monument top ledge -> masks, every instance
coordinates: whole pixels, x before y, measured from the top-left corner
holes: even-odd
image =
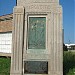
[[[28,4],[31,3],[29,4],[34,3],[59,3],[59,0],[17,0],[17,5],[26,4]]]

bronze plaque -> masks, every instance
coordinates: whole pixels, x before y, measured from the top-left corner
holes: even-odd
[[[24,64],[24,73],[27,74],[48,74],[48,62],[46,61],[25,61]]]
[[[29,21],[28,30],[28,49],[45,49],[46,47],[46,17],[29,17]]]

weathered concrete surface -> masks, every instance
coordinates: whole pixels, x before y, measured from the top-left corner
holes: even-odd
[[[17,5],[18,6],[14,7],[13,15],[14,17],[13,23],[14,27],[13,28],[13,44],[12,48],[13,52],[12,54],[11,69],[11,75],[31,75],[29,74],[24,74],[24,61],[48,61],[48,74],[46,75],[63,75],[63,49],[62,45],[63,47],[62,30],[62,8],[59,4],[59,1],[57,0],[17,0]],[[28,47],[27,39],[28,35],[27,36],[28,31],[27,33],[28,23],[28,17],[31,17],[29,16],[37,17],[41,16],[42,17],[46,17],[46,49],[36,51],[38,50],[35,49],[29,50]],[[44,74],[39,74],[42,75]],[[37,73],[36,75],[38,75]]]

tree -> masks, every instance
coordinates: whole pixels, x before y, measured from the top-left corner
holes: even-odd
[[[64,43],[63,45],[63,49],[64,51],[68,51],[67,46],[66,47]]]

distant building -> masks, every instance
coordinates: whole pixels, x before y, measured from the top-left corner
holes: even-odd
[[[11,50],[12,38],[12,22],[13,16],[12,18],[13,14],[8,14],[10,15],[6,15],[0,16],[0,56],[9,56],[11,54]]]
[[[75,44],[65,44],[67,47],[68,51],[75,51]]]

